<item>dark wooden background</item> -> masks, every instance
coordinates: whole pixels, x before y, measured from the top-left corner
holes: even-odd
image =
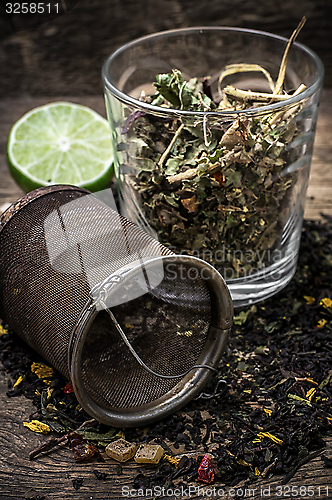
[[[289,37],[303,15],[307,16],[307,23],[298,37],[299,41],[307,45],[321,57],[326,69],[325,87],[332,87],[332,0],[78,0],[61,0],[70,7],[70,3],[77,4],[70,12],[52,21],[33,28],[12,33],[4,7],[7,0],[2,0],[0,8],[0,97],[53,96],[76,96],[97,95],[102,92],[101,78],[100,74],[102,65],[107,56],[121,45],[137,37],[160,30],[202,25],[212,25],[237,26],[263,30]],[[14,27],[25,27],[21,17],[13,20]]]

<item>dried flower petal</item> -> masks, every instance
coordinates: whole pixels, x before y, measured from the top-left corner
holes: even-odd
[[[50,377],[52,376],[54,372],[53,368],[50,367],[42,363],[38,363],[34,362],[31,366],[31,371],[37,375],[38,377],[39,378]]]
[[[99,452],[97,448],[93,445],[89,443],[83,442],[80,444],[78,444],[73,448],[75,461],[78,462],[85,462],[91,460],[95,455],[99,454]]]
[[[0,336],[4,335],[8,333],[8,330],[6,329],[0,324]]]
[[[316,392],[316,389],[315,388],[311,388],[306,394],[306,398],[310,401],[311,401]]]
[[[74,457],[76,462],[85,462],[91,460],[95,455],[99,454],[99,450],[92,444],[86,442],[80,435],[76,433],[72,433],[70,436],[70,447],[74,452]]]
[[[196,198],[195,194],[194,196],[190,198],[182,199],[181,202],[183,206],[189,213],[194,212],[197,210],[198,206],[196,199]]]
[[[24,427],[26,427],[30,429],[32,431],[38,433],[48,434],[51,430],[49,426],[48,425],[37,420],[33,420],[30,422],[23,422]]]
[[[20,385],[23,380],[25,380],[25,376],[22,376],[20,375],[13,386],[13,388],[19,387],[17,386]]]
[[[64,388],[64,393],[68,394],[69,393],[73,393],[74,391],[73,387],[71,382],[69,382]]]
[[[283,445],[283,441],[275,436],[268,432],[261,432],[257,434],[258,438],[263,438],[265,437],[276,443],[276,444]]]
[[[208,455],[204,455],[204,456],[198,469],[198,475],[197,480],[205,483],[210,484],[214,481],[214,474],[212,466],[210,459]]]
[[[320,301],[320,305],[323,305],[324,308],[331,308],[332,306],[332,299],[328,298],[325,298]]]
[[[303,298],[305,299],[308,305],[311,305],[316,302],[315,301],[316,299],[314,297],[310,296],[304,296]]]
[[[169,463],[173,465],[178,466],[178,465],[180,461],[180,459],[178,459],[167,454],[164,454],[163,459],[164,460],[168,461]]]

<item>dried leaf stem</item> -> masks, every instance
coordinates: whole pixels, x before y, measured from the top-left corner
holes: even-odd
[[[306,17],[303,17],[300,22],[299,24],[292,34],[287,44],[283,57],[280,67],[279,72],[274,91],[274,96],[280,92],[282,88],[284,81],[287,64],[290,50],[295,40],[306,21]]]
[[[97,423],[96,419],[93,419],[86,421],[82,424],[77,429],[66,434],[58,438],[52,438],[43,443],[29,453],[29,460],[31,460],[41,453],[50,451],[52,450],[60,444],[68,440],[71,434],[76,432],[84,427],[93,425]]]
[[[251,159],[248,154],[247,154],[241,150],[237,150],[236,148],[224,154],[222,161],[224,165],[228,165],[235,161],[241,163],[251,161]],[[177,174],[172,175],[167,177],[167,179],[170,184],[181,181],[186,180],[191,180],[197,175],[199,171],[199,167],[194,167],[196,168],[191,168]],[[218,163],[212,163],[206,168],[205,172],[211,173],[218,169]]]
[[[274,461],[265,468],[261,474],[261,475],[262,478],[266,477],[269,473],[271,469],[273,469],[276,464],[278,461],[278,456]]]
[[[275,85],[269,72],[261,66],[256,64],[237,63],[239,64],[231,64],[226,66],[224,71],[220,74],[218,82],[218,91],[220,95],[222,94],[221,87],[221,83],[225,77],[234,74],[241,72],[262,72],[265,76],[268,81],[271,90],[273,93],[275,89]]]
[[[284,115],[290,111],[290,109],[291,109],[293,113],[295,112],[298,107],[298,104],[297,104],[291,108],[290,107],[286,112],[283,110],[275,114],[272,119],[271,119],[263,130],[263,134],[267,132],[275,122],[278,122],[282,117]],[[292,97],[299,94],[306,89],[306,85],[302,84],[300,84],[300,86],[294,92],[291,97]]]
[[[184,124],[181,124],[175,133],[173,137],[168,146],[162,155],[158,162],[158,166],[162,166],[169,154],[172,148],[182,131],[184,127]]]
[[[248,90],[243,90],[235,88],[229,85],[224,88],[224,93],[227,95],[237,99],[244,100],[252,100],[265,102],[270,100],[279,101],[284,101],[291,98],[292,96],[288,94],[280,94],[276,95],[267,93],[259,92],[255,92]]]
[[[289,481],[301,467],[310,461],[318,456],[326,450],[326,448],[322,448],[322,449],[316,451],[308,455],[301,460],[300,461],[287,475],[284,479],[283,478],[282,484],[287,484]]]
[[[224,95],[228,95],[236,99],[242,100],[271,101],[281,101],[289,99],[292,95],[284,94],[280,94],[283,86],[289,54],[292,46],[295,40],[306,21],[304,16],[288,41],[280,66],[276,83],[275,85],[272,79],[270,73],[259,65],[255,64],[246,64],[244,63],[228,65],[221,74],[218,81],[218,88],[219,94],[222,94],[221,87],[221,82],[226,76],[240,72],[253,71],[261,71],[266,77],[273,94],[258,92],[253,92],[249,90],[241,90],[229,85],[223,89]]]

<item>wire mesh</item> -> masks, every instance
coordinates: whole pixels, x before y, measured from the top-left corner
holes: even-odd
[[[110,414],[125,415],[135,409],[138,416],[141,409],[157,407],[160,401],[173,400],[175,395],[183,390],[188,377],[176,376],[196,365],[211,361],[211,367],[216,365],[228,336],[231,319],[230,297],[221,277],[207,280],[200,271],[205,270],[201,260],[199,267],[194,259],[179,258],[172,260],[173,253],[124,217],[85,190],[68,186],[54,186],[29,193],[3,215],[0,221],[0,283],[0,316],[11,328],[52,365],[68,378],[72,378],[77,397],[87,411],[107,423],[115,423]],[[173,375],[172,379],[162,378],[147,370],[136,360],[119,334],[115,324],[100,303],[110,310],[120,325],[131,346],[148,368],[161,375]],[[169,405],[165,413],[176,407],[175,403]],[[102,291],[104,303],[97,300]],[[216,359],[214,341],[218,344]],[[191,388],[189,392],[197,392],[197,388]],[[216,334],[225,338],[217,340]],[[130,426],[136,421],[132,416]],[[153,417],[150,410],[148,420]]]

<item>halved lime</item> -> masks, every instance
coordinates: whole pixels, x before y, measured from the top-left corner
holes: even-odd
[[[38,187],[54,184],[69,184],[84,187],[91,191],[97,191],[107,188],[113,175],[113,162],[111,136],[108,121],[88,107],[68,102],[54,102],[34,109],[22,116],[14,125],[9,135],[7,150],[8,164],[13,177],[26,193]]]

